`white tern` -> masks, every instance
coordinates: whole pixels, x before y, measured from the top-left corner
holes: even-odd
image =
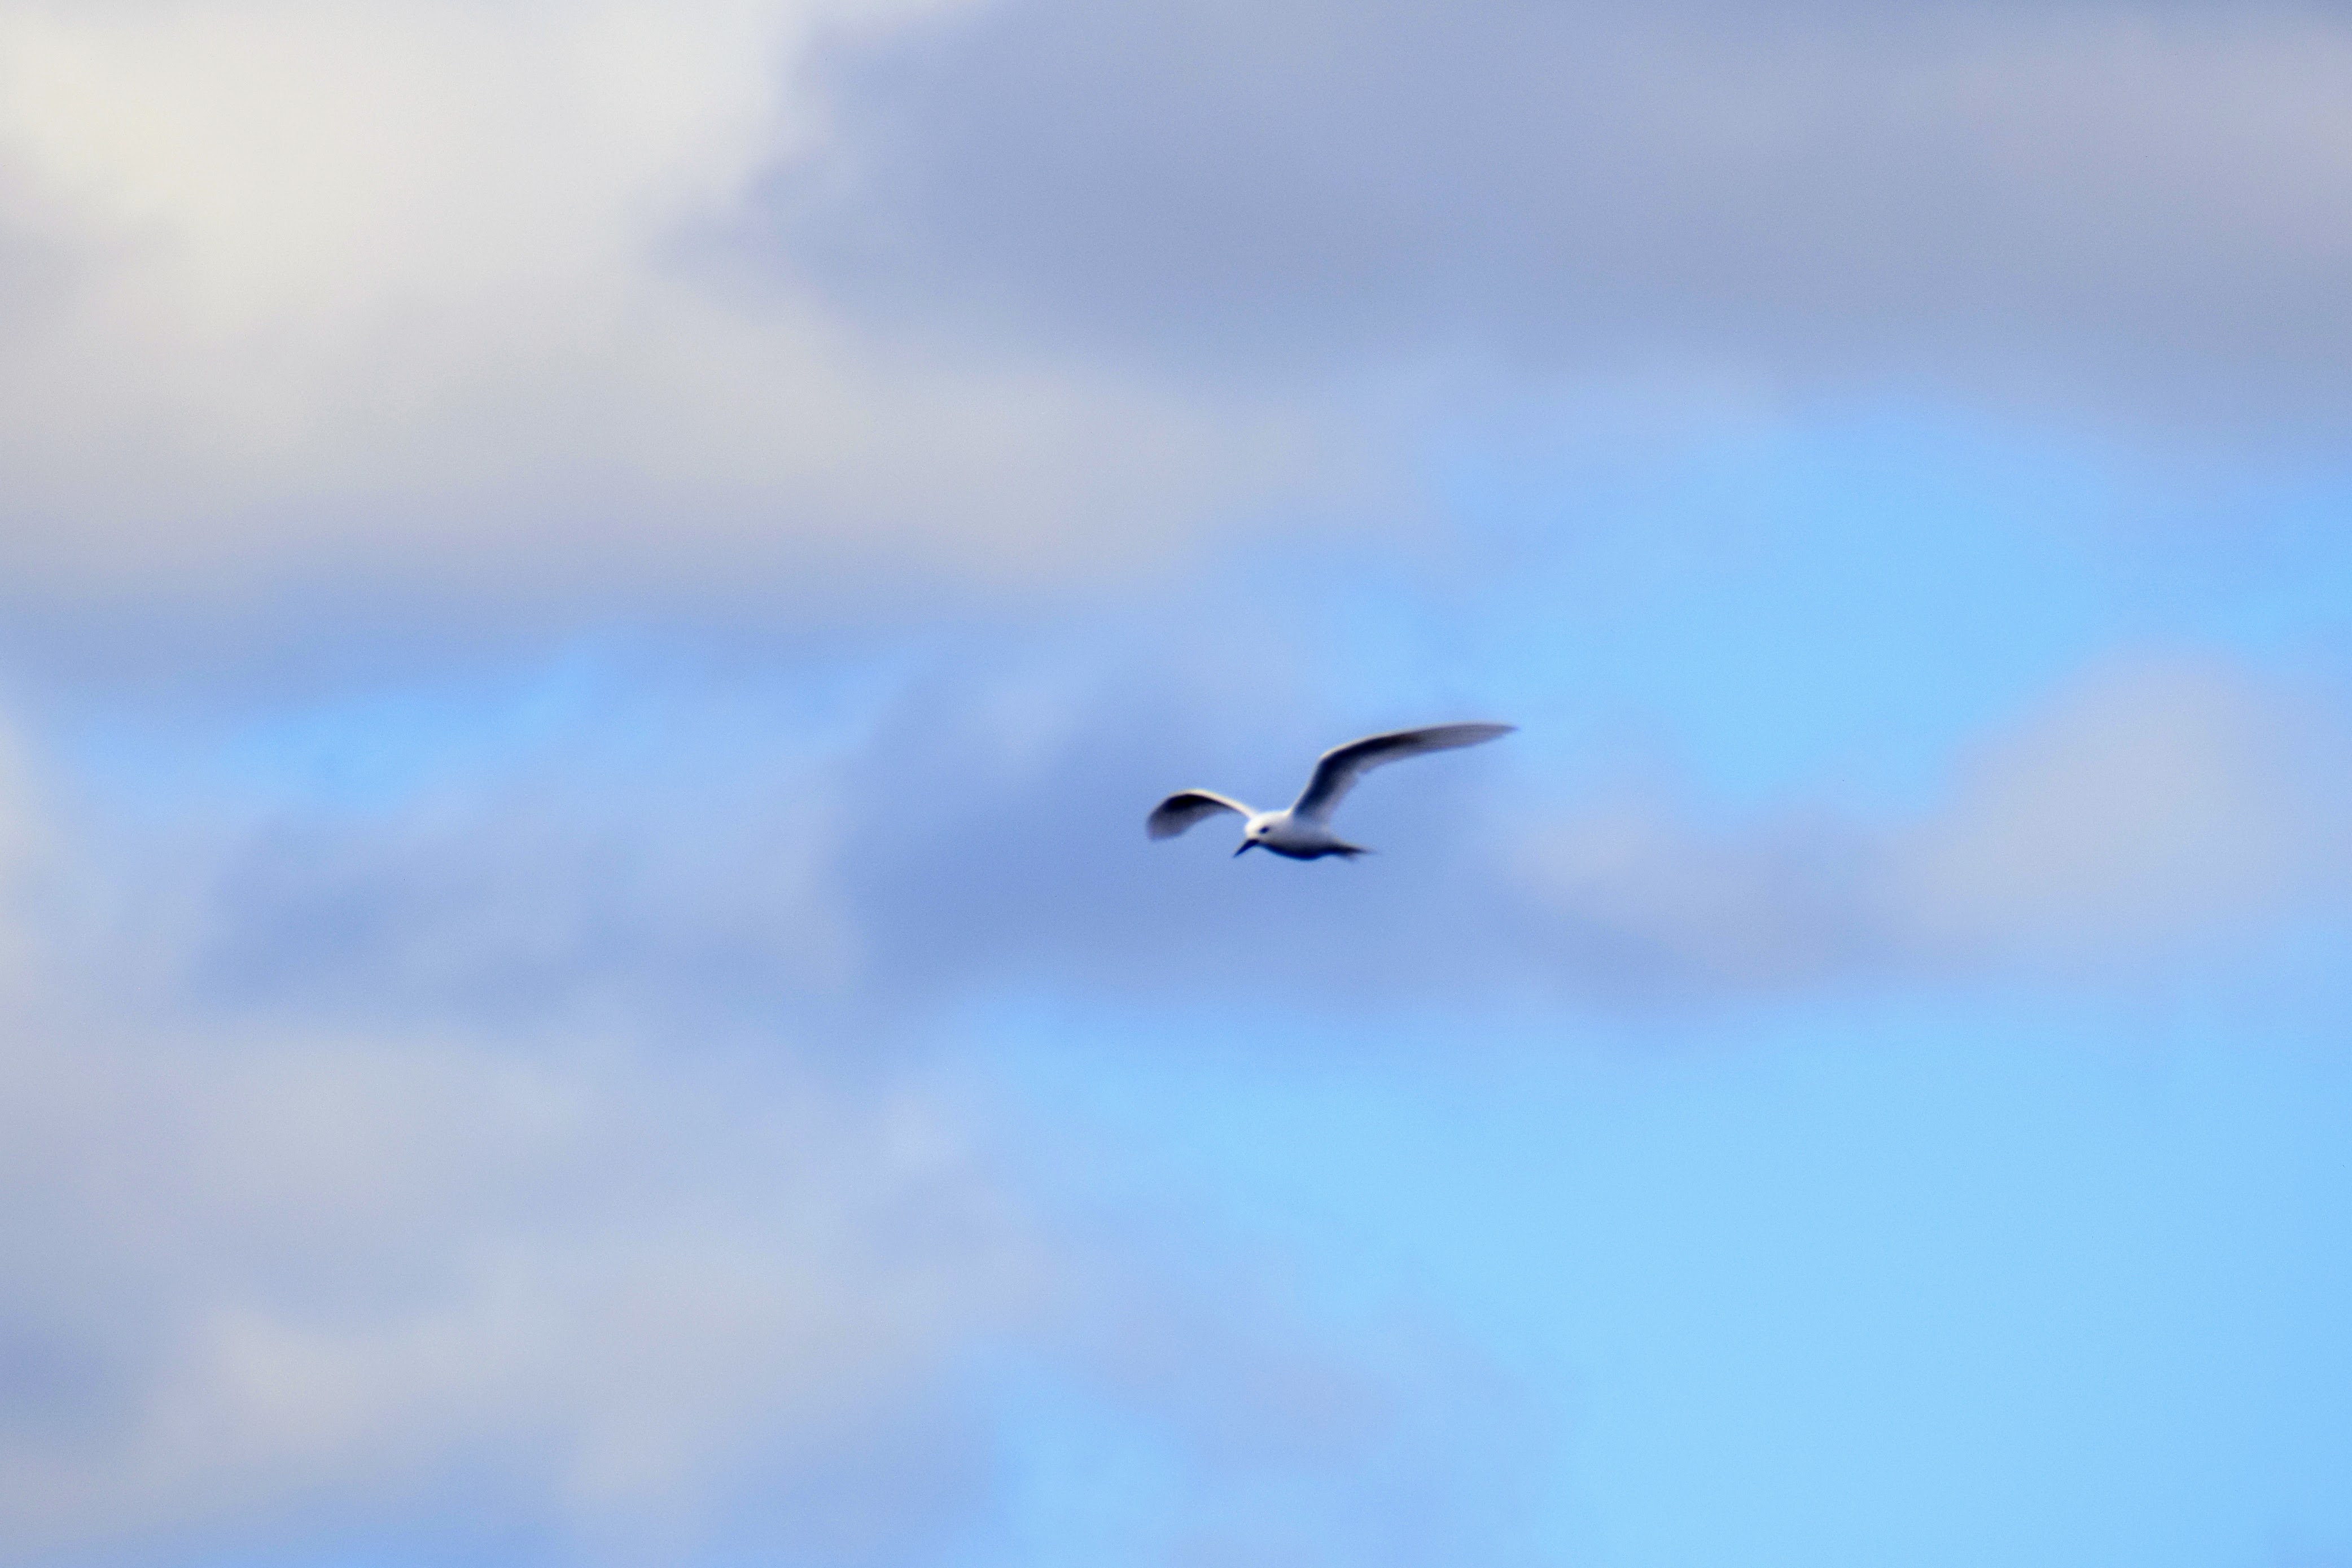
[[[1245,817],[1244,837],[1234,856],[1260,847],[1290,858],[1310,860],[1333,854],[1350,858],[1368,850],[1339,839],[1329,828],[1328,817],[1363,773],[1402,758],[1480,743],[1513,731],[1515,725],[1473,722],[1450,724],[1372,735],[1336,747],[1322,755],[1300,797],[1287,809],[1262,813],[1234,799],[1206,790],[1186,790],[1168,796],[1150,814],[1146,828],[1153,840],[1175,837],[1204,818],[1225,811]]]

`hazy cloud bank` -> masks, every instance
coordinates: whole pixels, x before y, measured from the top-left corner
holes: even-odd
[[[0,449],[11,477],[0,560],[21,595],[240,605],[324,586],[503,603],[837,598],[848,585],[923,579],[990,588],[1093,582],[1167,562],[1244,522],[1406,508],[1416,433],[1559,385],[1738,389],[1899,384],[1928,396],[2148,412],[2207,432],[2342,427],[2347,321],[2336,288],[2352,171],[2339,108],[2352,81],[2352,34],[2332,10],[2088,4],[2054,7],[1671,6],[1632,18],[1586,5],[1235,7],[1205,0],[1098,11],[1043,0],[731,0],[486,9],[442,0],[315,12],[263,0],[81,8],[12,0],[0,12]]]

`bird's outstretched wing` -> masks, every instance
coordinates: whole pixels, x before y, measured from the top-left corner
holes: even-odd
[[[1295,817],[1318,822],[1326,820],[1363,773],[1398,760],[1432,752],[1474,745],[1513,731],[1515,725],[1475,722],[1443,725],[1373,735],[1333,748],[1319,759],[1308,784],[1291,810]]]
[[[1188,790],[1167,796],[1150,815],[1147,824],[1148,835],[1154,840],[1178,836],[1202,819],[1225,811],[1249,816],[1252,808],[1227,797],[1204,790]]]

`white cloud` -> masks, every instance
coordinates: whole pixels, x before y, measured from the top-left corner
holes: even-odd
[[[1189,1000],[1333,983],[1370,997],[1560,973],[1721,994],[1892,977],[2163,964],[2302,911],[2352,908],[2342,714],[2221,661],[2170,656],[2096,668],[1968,758],[1938,806],[1891,826],[1820,814],[1758,829],[1706,828],[1662,790],[1572,816],[1523,868],[1541,911],[1515,924],[1503,869],[1433,808],[1381,873],[1393,897],[1368,901],[1349,879],[1263,880],[1244,908],[1221,855],[1175,859],[1139,909],[1131,859],[1067,857],[1068,837],[1138,845],[1130,806],[1169,766],[1173,724],[1127,681],[998,683],[968,659],[948,689],[800,763],[826,788],[755,754],[742,795],[619,800],[652,873],[630,890],[645,927],[614,932],[588,906],[609,823],[525,786],[552,837],[516,848],[513,801],[469,783],[436,834],[392,809],[343,819],[356,853],[322,835],[259,852],[317,868],[329,896],[291,900],[302,925],[348,892],[382,897],[395,917],[339,954],[279,942],[268,1011],[192,1007],[178,984],[221,926],[275,918],[267,890],[149,856],[110,867],[42,805],[37,756],[0,771],[0,952],[17,955],[0,1077],[0,1536],[24,1562],[70,1551],[155,1560],[280,1529],[390,1527],[484,1506],[617,1561],[683,1555],[747,1498],[847,1462],[870,1508],[835,1528],[877,1539],[970,1504],[924,1465],[976,1461],[971,1431],[953,1436],[959,1362],[976,1349],[1070,1333],[1087,1380],[1141,1346],[1172,1370],[1114,1394],[1236,1475],[1291,1466],[1312,1477],[1336,1521],[1443,1501],[1458,1480],[1437,1455],[1410,1486],[1367,1488],[1365,1454],[1412,1405],[1279,1334],[1278,1311],[1176,1266],[1157,1279],[1029,1207],[957,1093],[884,1062],[854,1085],[788,1043],[752,1064],[687,1023],[699,949],[753,942],[760,1017],[783,1013],[795,931],[842,928],[852,988],[968,996],[971,973],[1181,990]],[[488,968],[551,961],[588,991],[635,963],[656,971],[634,1008],[565,994],[502,1030],[442,966],[467,948]],[[86,900],[72,921],[30,918],[58,888],[127,874],[191,925],[125,937],[116,900]],[[398,885],[489,865],[453,900],[411,906]],[[1268,1447],[1223,1460],[1203,1431],[1272,1427]],[[303,973],[341,963],[352,989],[322,1004]],[[807,814],[767,842],[741,832],[761,811]],[[862,873],[847,889],[812,845],[837,842]],[[974,785],[946,803],[926,781],[953,773]],[[940,711],[981,724],[947,741]],[[751,895],[777,863],[788,886]]]
[[[919,1422],[974,1338],[1034,1321],[1052,1288],[1047,1258],[936,1105],[919,1096],[858,1098],[766,1075],[749,1085],[607,1047],[517,1060],[464,1040],[208,1037],[191,1032],[133,1037],[51,1022],[6,1044],[8,1310],[13,1416],[0,1430],[0,1530],[16,1554],[261,1522],[321,1500],[359,1517],[395,1515],[472,1468],[496,1479],[510,1507],[593,1548],[619,1532],[654,1529],[688,1545],[762,1456],[807,1457],[882,1423]]]
[[[1231,998],[1262,984],[1266,944],[1287,940],[1281,994],[1328,982],[1372,996],[1562,973],[1580,993],[1751,994],[1870,978],[2130,971],[2198,957],[2299,912],[2352,909],[2347,727],[2339,711],[2219,659],[2163,656],[2094,668],[1964,759],[1939,805],[1892,825],[1817,812],[1750,827],[1717,825],[1656,788],[1571,814],[1535,854],[1487,858],[1433,809],[1381,873],[1396,897],[1367,901],[1346,879],[1266,880],[1242,908],[1222,857],[1171,858],[1148,909],[1133,904],[1134,861],[1066,856],[1068,837],[1136,844],[1129,801],[1199,743],[1126,680],[991,683],[978,658],[896,717],[845,728],[835,746],[744,754],[728,788],[587,779],[572,800],[532,754],[380,810],[318,811],[314,832],[215,828],[229,847],[105,861],[44,805],[38,762],[0,729],[0,952],[13,973],[0,1077],[0,1534],[21,1562],[73,1550],[144,1561],[280,1529],[410,1524],[479,1505],[568,1540],[566,1557],[673,1558],[850,1452],[851,1534],[884,1543],[971,1505],[935,1468],[979,1464],[953,1373],[975,1349],[1072,1333],[1087,1379],[1156,1332],[1183,1386],[1114,1392],[1210,1455],[1198,1429],[1263,1425],[1290,1373],[1317,1390],[1266,1463],[1304,1467],[1339,1519],[1358,1516],[1365,1457],[1334,1433],[1393,1418],[1391,1398],[1244,1310],[1216,1329],[1215,1291],[1168,1290],[1030,1208],[958,1095],[887,1061],[853,1084],[789,1044],[754,1066],[691,1023],[713,952],[747,952],[761,1017],[818,988],[962,999],[973,972]],[[258,1007],[191,1007],[187,978],[218,980],[223,933],[253,946]],[[538,965],[553,978],[520,1014],[467,1001]],[[635,864],[613,909],[596,903],[612,867]],[[328,930],[373,899],[382,929]],[[925,781],[953,773],[973,784],[947,802]]]
[[[1736,989],[1791,987],[1857,973],[1951,974],[2002,970],[2078,976],[2115,968],[2135,970],[2230,950],[2295,916],[2352,910],[2352,816],[2341,784],[2352,772],[2352,729],[2326,701],[2283,689],[2223,661],[2179,656],[2119,660],[2089,671],[1962,761],[1940,805],[1906,822],[1871,823],[1829,812],[1712,829],[1669,791],[1643,790],[1573,814],[1549,830],[1520,872],[1542,910],[1538,942],[1568,937],[1580,972],[1594,980]]]
[[[1672,986],[1696,977],[1712,985],[1770,989],[1837,973],[1870,957],[1879,942],[1853,892],[1872,870],[1869,847],[1847,827],[1835,822],[1787,822],[1744,833],[1702,831],[1671,792],[1633,791],[1580,812],[1539,835],[1520,868],[1553,917],[1565,917],[1590,974],[1638,991],[1661,983]]]
[[[2156,952],[2264,922],[2352,889],[2352,816],[2341,789],[2352,754],[2341,724],[2320,705],[2279,692],[2224,665],[2166,658],[2101,668],[1974,760],[1950,805],[1902,838],[1895,854],[1894,897],[1927,946],[2065,962],[2124,952]]]
[[[743,1494],[894,1431],[910,1451],[954,1398],[954,1367],[979,1342],[1027,1335],[1055,1315],[1075,1266],[1043,1237],[991,1162],[956,1093],[889,1073],[851,1087],[790,1058],[752,1063],[691,1031],[387,1029],[207,1017],[142,984],[142,946],[71,929],[16,971],[0,1048],[0,1561],[251,1538],[310,1513],[391,1528],[429,1518],[452,1489],[570,1542],[570,1553],[673,1556],[747,1502]],[[99,869],[37,805],[24,767],[0,791],[16,876],[0,911],[9,957],[26,953],[30,901]],[[864,1479],[895,1500],[841,1529],[919,1531],[957,1500],[931,1497],[885,1442]]]
[[[1161,550],[1203,502],[1296,469],[1302,430],[1266,410],[1211,409],[1086,365],[950,355],[854,331],[787,275],[749,276],[701,240],[730,222],[756,177],[826,133],[803,68],[818,41],[886,30],[952,0],[611,0],[585,5],[370,3],[328,9],[262,0],[69,5],[0,3],[0,284],[20,307],[0,317],[0,448],[13,477],[0,564],[22,583],[133,592],[234,591],[336,571],[516,584],[723,584],[808,560],[908,559],[1015,577],[1084,569]]]
[[[968,774],[982,798],[942,804],[929,707],[896,738],[861,722],[817,743],[759,703],[719,700],[614,752],[569,731],[549,754],[502,733],[386,799],[253,798],[138,766],[160,817],[69,783],[60,754],[32,746],[0,781],[0,821],[17,847],[0,930],[23,955],[0,1055],[0,1563],[145,1563],[421,1538],[456,1554],[521,1537],[553,1562],[915,1563],[1001,1522],[992,1444],[1021,1441],[1020,1377],[1030,1374],[1162,1436],[1187,1500],[1153,1528],[1238,1558],[1486,1562],[1517,1521],[1488,1505],[1497,1466],[1426,1437],[1507,1405],[1433,1342],[1392,1356],[1329,1346],[1285,1303],[1278,1264],[1188,1226],[1103,1208],[1080,1127],[1022,1123],[956,1049],[919,1053],[857,998],[920,1007],[1010,945],[1008,974],[1053,944],[1132,942],[1134,925],[1105,918],[1105,882],[989,877],[991,857],[1046,864],[1073,803],[1035,786],[1097,746],[1076,695],[1032,679],[940,700],[1014,724],[1013,744]],[[963,813],[1022,799],[1006,845],[976,845]],[[925,875],[873,871],[883,836],[903,828]],[[1017,1392],[1009,1416],[989,1384],[1011,1363]],[[856,994],[805,1028],[802,1002]],[[614,713],[578,715],[603,741]]]

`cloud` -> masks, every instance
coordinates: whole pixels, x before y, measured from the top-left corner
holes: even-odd
[[[70,7],[12,0],[0,12],[0,454],[13,476],[0,567],[26,592],[232,602],[320,580],[520,599],[608,591],[702,593],[759,582],[782,594],[812,569],[954,573],[1015,584],[1117,568],[1183,548],[1202,512],[1312,468],[1315,432],[1276,408],[1200,402],[1103,363],[1023,353],[969,356],[848,322],[790,275],[746,273],[714,245],[760,171],[829,133],[803,68],[814,43],[892,30],[938,7],[917,0],[725,0],[566,6],[367,3],[325,13],[268,0]]]
[[[2091,667],[1954,756],[1938,795],[1911,813],[1867,815],[1806,791],[1759,815],[1727,816],[1668,768],[1615,784],[1588,765],[1574,783],[1549,777],[1538,741],[1392,771],[1349,802],[1352,833],[1383,853],[1356,868],[1228,865],[1220,835],[1150,845],[1139,826],[1149,802],[1186,783],[1279,800],[1329,737],[1428,716],[1402,709],[1341,710],[1306,689],[1265,702],[1266,674],[1290,663],[1224,620],[1213,655],[1192,662],[1185,631],[1159,622],[1087,634],[1082,660],[1052,638],[968,637],[862,691],[854,720],[814,728],[747,673],[699,694],[610,689],[536,751],[478,750],[458,774],[372,803],[205,808],[252,826],[188,847],[134,850],[141,864],[179,867],[179,892],[145,883],[144,910],[205,910],[196,940],[154,934],[195,994],[328,1018],[392,1015],[422,1021],[793,1018],[858,1059],[897,1057],[974,1005],[1066,990],[1193,1007],[1301,1005],[1365,1016],[1466,994],[1541,994],[1574,1005],[1640,1008],[1842,986],[2006,976],[2098,986],[2168,965],[2224,963],[2297,921],[2352,911],[2352,825],[2339,801],[2352,733],[2339,701],[2209,653],[2121,655]],[[600,748],[658,710],[666,727],[610,752]]]
[[[842,133],[776,181],[784,233],[870,308],[1002,332],[1107,344],[1234,384],[1467,358],[1539,377],[1602,377],[1659,367],[1777,385],[1863,383],[2139,413],[2244,435],[2260,426],[2339,428],[2351,410],[2336,374],[2352,322],[2333,283],[2352,177],[2344,109],[2352,82],[2352,26],[2331,6],[2215,7],[2110,0],[2049,5],[1775,5],[1703,0],[1639,9],[1500,0],[1474,6],[1273,5],[1177,0],[1108,10],[1054,0],[1020,0],[835,51],[829,74]]]
[[[1699,814],[1654,791],[1570,815],[1548,833],[1529,880],[1542,906],[1576,933],[1580,966],[1686,986],[1780,989],[1856,976],[1932,977],[2005,973],[2080,980],[2225,955],[2294,919],[2352,914],[2352,819],[2340,787],[2352,759],[2352,728],[2336,707],[2210,658],[2147,656],[2094,668],[1964,760],[1941,803],[1911,820],[1875,824],[1826,811],[1741,827],[1702,827]]]
[[[490,602],[509,625],[544,605],[841,604],[928,582],[984,591],[1092,584],[1158,568],[1274,515],[1301,528],[1413,504],[1399,466],[1429,423],[1459,422],[1534,382],[1811,386],[1850,379],[2151,406],[2222,425],[2340,424],[2344,319],[2331,279],[2351,172],[2334,136],[2352,44],[2334,11],[2088,4],[2053,7],[1675,5],[1630,17],[1589,5],[1234,7],[1201,0],[1099,11],[1044,0],[614,0],[576,7],[367,3],[324,14],[273,0],[78,5],[5,0],[0,49],[0,567],[22,609],[127,599],[197,619],[223,605]]]
[[[1728,822],[1674,787],[1563,795],[1505,746],[1386,774],[1349,807],[1383,857],[1360,867],[1233,864],[1219,845],[1145,843],[1140,810],[1173,780],[1280,788],[1309,742],[1241,697],[1264,684],[1248,648],[1158,689],[1103,644],[1085,665],[1021,645],[975,646],[871,685],[835,723],[781,722],[786,700],[698,679],[701,707],[621,687],[548,730],[543,691],[516,697],[524,738],[478,723],[441,754],[340,795],[286,782],[341,774],[332,736],[274,742],[205,789],[136,756],[143,811],[12,735],[0,971],[10,984],[0,1142],[0,1531],[24,1562],[73,1552],[132,1563],[275,1540],[448,1528],[470,1542],[529,1536],[549,1559],[691,1557],[730,1542],[828,1562],[901,1562],[989,1523],[1004,1419],[984,1371],[1014,1362],[1138,1442],[1213,1556],[1302,1555],[1299,1518],[1344,1544],[1371,1518],[1436,1561],[1478,1555],[1527,1502],[1483,1491],[1476,1447],[1414,1437],[1527,1418],[1438,1335],[1368,1357],[1290,1321],[1280,1261],[1041,1191],[1013,1151],[1061,1138],[971,1091],[971,1011],[1039,992],[1086,1005],[1303,1009],[1343,1024],[1479,996],[1638,1010],[1865,985],[2018,976],[2076,987],[2219,962],[2283,923],[2352,911],[2352,828],[2338,787],[2352,739],[2340,708],[2210,655],[2148,656],[2095,667],[1959,758],[1943,795],[1910,816],[1871,819],[1818,805]],[[361,704],[348,743],[396,752],[396,726]]]
[[[1953,801],[1899,843],[1895,882],[1925,942],[1963,949],[1979,946],[2065,958],[2196,939],[2332,902],[2340,908],[2352,887],[2352,818],[2340,788],[2352,761],[2352,734],[2323,703],[2267,688],[2225,666],[2177,658],[2104,668],[1976,760]]]
[[[2215,427],[2341,423],[2335,222],[2352,176],[2334,135],[2352,43],[2334,11],[2088,4],[2053,7],[1675,5],[1630,17],[1592,6],[1239,8],[1201,0],[1099,11],[1044,0],[614,0],[576,7],[367,3],[324,14],[271,0],[80,5],[5,0],[0,10],[0,454],[11,475],[0,565],[21,607],[167,603],[182,616],[324,601],[493,603],[508,625],[551,606],[872,601],[916,581],[983,591],[1087,584],[1160,568],[1244,526],[1313,526],[1414,504],[1399,455],[1530,383],[1762,386],[1863,382],[2165,409]]]
[[[2094,986],[2168,965],[2224,963],[2296,920],[2352,915],[2352,818],[2340,783],[2352,773],[2352,723],[2338,699],[2205,652],[2118,654],[2086,668],[1954,757],[1939,797],[1913,814],[1874,816],[1801,794],[1759,818],[1727,819],[1669,772],[1617,787],[1549,784],[1510,746],[1390,773],[1349,802],[1361,837],[1386,851],[1377,862],[1244,878],[1192,842],[1144,846],[1135,825],[1147,803],[1178,783],[1213,783],[1272,800],[1295,781],[1268,760],[1312,755],[1315,738],[1411,720],[1404,712],[1328,717],[1319,731],[1255,730],[1241,691],[1153,692],[1141,671],[1113,667],[1058,692],[1059,726],[997,779],[968,767],[987,723],[970,683],[909,692],[839,798],[860,803],[839,826],[838,905],[881,984],[935,991],[1044,983],[1254,1005],[1311,994],[1317,1006],[1376,1014],[1399,1002],[1537,991],[1584,1005],[1644,1006],[1850,984],[2011,975]],[[944,795],[928,783],[948,775],[968,784]]]
[[[803,1054],[753,1058],[684,1019],[664,1036],[564,1019],[533,1029],[273,1021],[191,1004],[167,970],[173,945],[204,932],[123,930],[117,899],[74,896],[121,869],[76,841],[77,823],[44,802],[37,760],[12,727],[0,802],[8,878],[0,926],[11,1025],[0,1037],[0,1558],[143,1561],[316,1530],[414,1531],[450,1518],[550,1541],[557,1557],[679,1558],[751,1513],[764,1539],[836,1562],[901,1551],[971,1506],[974,1480],[958,1370],[984,1343],[1020,1342],[1066,1313],[1084,1265],[1046,1236],[988,1152],[975,1107],[940,1084],[824,1074]],[[831,1471],[832,1484],[771,1517],[780,1487]],[[171,893],[163,861],[140,867],[147,890]]]
[[[140,851],[142,863],[172,867],[184,891],[145,898],[148,910],[197,909],[194,933],[159,934],[194,991],[246,1004],[476,1019],[560,1016],[782,1016],[842,1023],[860,1056],[914,1036],[963,1000],[1062,982],[1146,989],[1322,985],[1352,975],[1381,994],[1428,976],[1415,947],[1451,952],[1479,921],[1485,882],[1460,880],[1442,806],[1481,772],[1434,766],[1351,805],[1369,842],[1396,847],[1369,903],[1362,884],[1326,876],[1250,878],[1241,903],[1224,866],[1143,838],[1141,813],[1177,782],[1215,780],[1269,800],[1288,793],[1321,742],[1312,706],[1255,705],[1284,662],[1221,621],[1221,654],[1168,665],[1169,641],[1192,635],[1157,619],[1084,636],[1080,658],[1060,637],[971,636],[866,694],[858,716],[812,745],[808,721],[751,675],[739,687],[633,692],[624,677],[543,745],[508,756],[487,745],[451,776],[345,808],[307,800],[208,805],[207,817],[251,825]],[[661,730],[605,749],[654,709]]]
[[[920,1432],[978,1336],[1033,1321],[1051,1286],[1048,1260],[932,1105],[910,1096],[865,1106],[820,1086],[741,1085],[607,1047],[516,1060],[467,1041],[113,1033],[54,1018],[10,1032],[5,1336],[13,1377],[0,1518],[17,1559],[65,1548],[236,1532],[306,1508],[388,1522],[488,1479],[508,1510],[588,1549],[646,1531],[680,1550],[741,1502],[746,1467],[771,1452],[801,1461],[881,1423]]]
[[[1642,1003],[1691,994],[1741,994],[1812,984],[1883,966],[1902,945],[1869,899],[1877,858],[1866,835],[1836,819],[1780,821],[1733,830],[1706,828],[1701,813],[1669,792],[1643,790],[1585,805],[1538,829],[1520,863],[1518,888],[1534,900],[1529,920],[1518,931],[1524,960],[1560,964],[1571,985],[1607,998]]]
[[[1512,1527],[1475,1503],[1499,1484],[1424,1424],[1525,1418],[1441,1330],[1376,1355],[1328,1340],[1286,1294],[1283,1265],[1212,1236],[1106,1210],[1086,1178],[1082,1129],[1029,1124],[967,1051],[915,1048],[939,1002],[969,993],[971,949],[922,953],[940,928],[908,920],[934,882],[882,905],[846,896],[827,847],[870,853],[917,779],[855,811],[848,789],[916,756],[853,723],[814,743],[723,690],[669,735],[688,754],[604,750],[568,728],[541,749],[473,737],[382,794],[294,790],[270,772],[154,776],[143,805],[92,783],[32,731],[1,725],[0,1075],[0,1563],[149,1563],[417,1541],[429,1554],[557,1562],[730,1560],[747,1554],[844,1565],[931,1561],[951,1542],[1023,1561],[1021,1541],[1001,1542],[1002,1470],[1041,1386],[1143,1444],[1183,1501],[1147,1527],[1235,1560],[1459,1562]],[[968,775],[991,788],[1022,788],[1076,738],[1049,690],[1000,677],[992,714],[1039,716]],[[1049,942],[1088,929],[1088,910],[1066,910],[1044,931]],[[374,746],[391,728],[370,708],[349,738]],[[1347,1550],[1299,1538],[1300,1520],[1325,1521]],[[1075,1163],[1073,1202],[1039,1167]],[[768,751],[714,723],[751,718]]]

